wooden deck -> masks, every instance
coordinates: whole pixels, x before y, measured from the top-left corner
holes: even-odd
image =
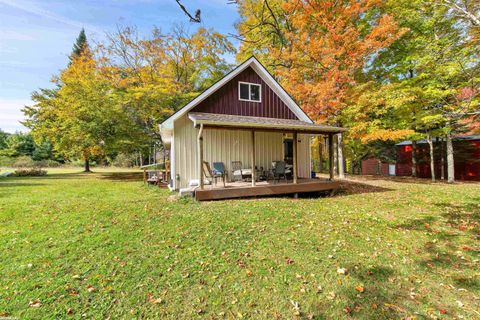
[[[198,201],[215,200],[260,196],[283,195],[287,194],[304,193],[326,191],[338,189],[339,185],[339,181],[331,181],[320,179],[299,179],[297,184],[293,184],[291,180],[286,182],[282,181],[274,183],[273,181],[265,181],[257,182],[255,187],[252,187],[250,182],[235,182],[227,183],[225,188],[220,180],[217,185],[205,186],[204,190],[197,189],[195,192],[195,197]]]

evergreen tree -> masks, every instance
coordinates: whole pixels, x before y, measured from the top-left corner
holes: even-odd
[[[85,52],[89,47],[86,35],[85,30],[82,28],[73,46],[73,50],[69,60],[73,60],[75,58],[80,56],[85,53]]]

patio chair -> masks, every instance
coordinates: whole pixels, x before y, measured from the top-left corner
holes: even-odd
[[[148,171],[148,176],[147,181],[149,184],[153,184],[156,185],[160,183],[161,182],[161,178],[159,172],[160,171]]]
[[[226,182],[227,174],[224,163],[222,162],[213,162],[213,172],[212,172],[214,176],[220,177],[222,178],[224,187]]]
[[[225,174],[218,171],[214,169],[214,171],[212,171],[208,162],[203,162],[203,168],[204,174],[207,179],[213,180],[214,184],[217,185],[217,180],[218,178],[222,178],[224,187],[225,187]],[[215,168],[215,164],[214,162],[214,166]]]
[[[243,169],[243,166],[241,161],[233,161],[231,162],[232,168],[232,181],[239,181],[237,180],[243,181],[248,178],[250,178],[251,180],[252,174],[252,170],[250,169]]]
[[[274,182],[276,181],[280,181],[280,178],[283,177],[286,182],[287,180],[287,174],[286,163],[283,161],[275,161],[273,162],[272,163],[272,171]]]

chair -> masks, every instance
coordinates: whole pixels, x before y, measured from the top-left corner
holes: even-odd
[[[222,162],[213,162],[213,172],[212,172],[214,176],[221,177],[223,181],[224,187],[226,182],[227,174],[224,163]]]
[[[223,169],[223,173],[214,169],[215,170],[213,171],[212,171],[208,162],[203,162],[203,169],[205,177],[214,181],[215,185],[217,184],[217,180],[218,178],[222,178],[224,187],[225,187],[225,176],[224,171]],[[215,163],[214,164],[214,168],[215,168]],[[216,163],[216,164],[220,164],[218,163]],[[222,165],[224,164],[222,163],[221,163]]]
[[[161,178],[159,172],[160,171],[148,171],[148,177],[147,181],[149,184],[153,184],[156,185],[160,183],[161,182]]]
[[[275,161],[273,162],[272,163],[272,170],[274,181],[275,182],[276,180],[280,181],[280,177],[284,176],[283,177],[286,182],[287,180],[287,176],[286,163],[283,161]]]
[[[240,181],[244,181],[245,179],[253,177],[252,176],[252,170],[250,169],[244,169],[242,168],[243,166],[241,161],[233,161],[231,162],[232,166],[232,181],[237,181],[238,177]]]

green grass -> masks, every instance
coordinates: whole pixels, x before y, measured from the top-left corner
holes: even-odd
[[[350,317],[360,319],[409,318],[479,318],[480,274],[480,184],[432,184],[409,180],[359,180],[345,184],[345,190],[335,197],[294,199],[274,198],[197,203],[191,200],[173,200],[168,190],[144,186],[137,176],[124,171],[112,173],[98,169],[96,174],[83,174],[55,168],[48,176],[36,178],[4,178],[0,180],[0,315],[26,319],[49,318],[86,318],[245,319],[287,319],[296,318],[333,319]],[[338,268],[346,268],[346,274],[337,273]]]

